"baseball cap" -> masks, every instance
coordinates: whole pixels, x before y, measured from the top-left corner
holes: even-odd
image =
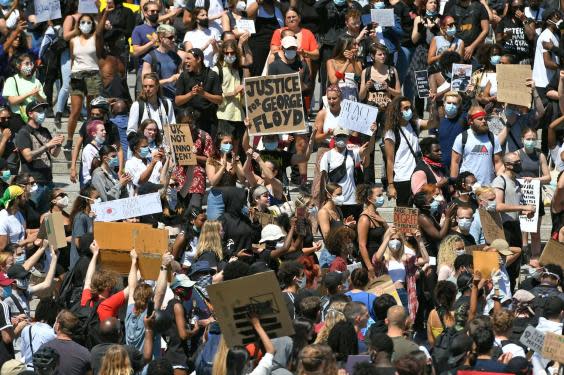
[[[22,371],[26,370],[26,368],[25,364],[20,361],[15,359],[11,359],[3,364],[0,371],[0,375],[17,375],[21,373]]]
[[[24,191],[21,186],[15,185],[10,185],[4,192],[1,198],[0,199],[0,204],[6,208],[8,207],[13,200],[22,195],[23,195]]]
[[[196,282],[191,280],[187,275],[183,274],[178,274],[176,275],[175,275],[171,284],[171,289],[175,289],[179,287],[189,288],[193,287],[196,283]]]
[[[201,260],[196,262],[191,266],[188,276],[189,275],[190,277],[198,273],[201,273],[206,272],[215,274],[216,270],[214,268],[210,267],[210,265],[208,261]]]
[[[284,49],[293,48],[291,47],[296,48],[298,47],[297,43],[297,39],[293,36],[286,36],[281,40],[281,44]]]
[[[340,128],[335,128],[333,131],[333,136],[336,137],[340,135],[350,136],[350,133],[348,129]]]
[[[337,272],[330,272],[325,275],[323,282],[324,286],[328,289],[334,289],[340,285],[343,281],[344,277],[344,274]]]
[[[496,249],[501,255],[508,256],[513,255],[513,252],[509,249],[509,245],[507,241],[502,239],[497,239],[492,242],[490,246]]]
[[[262,185],[258,185],[253,192],[253,199],[257,199],[261,196],[266,193],[269,193],[268,189],[264,186]]]
[[[0,286],[2,286],[3,287],[12,285],[12,283],[16,280],[9,278],[8,278],[6,274],[2,273],[1,275],[0,273]]]
[[[285,235],[281,228],[277,225],[273,224],[268,224],[262,229],[261,234],[261,238],[259,242],[259,243],[263,243],[269,241],[276,241],[284,237],[285,237]]]
[[[48,104],[44,102],[38,102],[34,100],[26,105],[26,112],[27,114],[40,108],[44,108],[48,107]]]

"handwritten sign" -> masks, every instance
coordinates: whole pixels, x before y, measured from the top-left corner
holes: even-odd
[[[411,234],[418,229],[418,209],[414,208],[400,207],[394,207],[394,225],[397,229],[403,233]]]
[[[394,297],[398,306],[403,306],[401,300],[393,282],[389,275],[384,275],[374,279],[370,281],[366,289],[367,292],[375,295],[380,296],[384,294],[388,294]]]
[[[545,338],[545,334],[539,331],[532,326],[529,325],[525,330],[521,336],[519,340],[522,344],[535,351],[540,353],[543,347]]]
[[[419,98],[425,98],[429,97],[430,91],[428,72],[427,70],[424,70],[420,71],[416,71],[414,72],[417,89]]]
[[[189,125],[187,124],[169,124],[164,126],[165,137],[171,148],[174,162],[176,165],[185,166],[193,166],[197,165],[197,161],[193,147],[193,142]]]
[[[377,24],[382,27],[394,27],[395,23],[394,9],[371,9],[371,18],[372,22]]]
[[[94,0],[79,0],[78,11],[78,13],[85,14],[97,14],[98,12],[98,8],[96,5],[96,1]]]
[[[36,19],[36,23],[44,22],[49,20],[60,19],[61,17],[61,2],[58,0],[34,0],[35,11]]]
[[[466,64],[458,64],[454,63],[452,66],[452,72],[451,91],[466,92],[471,79],[472,71],[472,65]]]
[[[521,185],[521,191],[523,195],[524,204],[529,205],[533,205],[535,208],[535,212],[533,217],[529,218],[525,215],[519,215],[521,231],[526,232],[532,233],[536,233],[537,231],[539,215],[539,207],[541,203],[541,188],[539,180],[532,180],[531,182],[527,182],[523,179],[518,179],[518,181]]]
[[[50,245],[51,245],[58,249],[63,248],[67,246],[66,236],[64,226],[64,218],[61,212],[53,212],[48,214],[41,224],[37,237],[37,238],[42,239],[47,239]]]
[[[564,336],[550,332],[545,332],[544,342],[542,348],[542,357],[554,360],[560,363],[564,363]]]
[[[254,20],[244,19],[238,19],[240,20],[236,20],[236,28],[240,31],[248,32],[250,34],[254,34],[256,33]]]
[[[339,125],[349,130],[356,131],[369,136],[372,136],[371,126],[376,120],[378,113],[378,108],[376,107],[344,99],[341,103],[341,111],[339,117]]]
[[[498,253],[493,251],[488,252],[484,251],[473,251],[473,269],[480,272],[483,278],[490,278],[491,274],[499,269],[499,262]]]
[[[483,251],[484,249],[487,245],[483,244],[484,245],[471,245],[465,246],[465,252],[468,254],[472,255],[474,251]]]
[[[550,239],[545,246],[541,255],[539,261],[541,265],[554,264],[561,265],[559,266],[564,267],[564,244],[561,243],[553,239]]]
[[[531,88],[526,86],[526,81],[532,77],[531,65],[509,64],[496,64],[496,79],[498,84],[497,89],[497,100],[500,102],[512,104],[529,107],[531,104],[531,97],[532,93]]]
[[[498,212],[494,212],[488,211],[484,209],[479,209],[479,214],[483,233],[487,244],[491,244],[496,238],[505,239],[505,236],[503,228],[500,214]]]
[[[303,132],[306,130],[302,99],[301,83],[299,73],[286,74],[270,76],[245,78],[245,100],[247,113],[251,126],[250,135],[279,134]]]
[[[133,197],[92,204],[92,209],[96,214],[95,221],[106,222],[110,222],[162,212],[162,206],[159,192],[149,194],[141,195]]]

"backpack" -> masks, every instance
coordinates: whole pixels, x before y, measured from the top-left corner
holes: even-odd
[[[146,104],[144,100],[138,99],[138,113],[137,130],[140,127],[145,110]],[[165,99],[161,100],[159,98],[159,108],[161,102],[163,103],[165,110],[165,115],[168,115],[170,109],[168,100]]]
[[[492,162],[495,168],[495,157],[494,159],[495,153],[495,143],[494,134],[490,131],[488,129],[488,138],[492,146],[492,153],[491,158],[492,156]],[[465,148],[468,138],[468,128],[461,133],[462,135],[462,150],[461,159],[463,159]]]
[[[440,321],[443,328],[443,332],[435,338],[435,344],[432,350],[431,356],[436,373],[441,373],[445,371],[449,370],[449,366],[448,362],[451,355],[450,348],[455,338],[459,333],[454,327],[446,327],[439,311],[437,309],[437,313]]]
[[[80,300],[74,305],[72,306],[70,310],[79,320],[79,324],[73,337],[75,341],[89,349],[103,342],[100,336],[100,321],[97,309],[102,301],[98,300],[91,308],[90,303],[94,301],[90,298],[84,307],[81,305]]]
[[[208,338],[204,345],[202,346],[200,351],[196,354],[195,367],[195,371],[196,375],[211,375],[212,373],[213,361],[216,353],[221,339],[221,332],[218,322],[210,323],[210,328],[208,332]]]
[[[394,146],[394,155],[396,155],[403,137],[407,141],[404,131],[400,129],[401,128],[396,126],[393,130],[395,139]],[[387,171],[387,159],[384,138],[380,144],[380,148],[383,156],[384,167],[384,171]],[[407,143],[410,151],[412,155],[416,161],[422,158],[420,152],[415,152],[409,143]],[[410,121],[410,124],[417,138],[418,138],[420,133],[419,128]],[[393,176],[384,176],[382,179],[382,183],[386,186],[388,185],[388,181],[393,181]]]
[[[59,292],[57,299],[58,304],[66,309],[71,309],[75,305],[80,302],[83,288],[83,284],[79,285],[74,285],[73,283],[74,275],[76,267],[73,267],[66,277],[64,278],[63,282],[60,287]]]

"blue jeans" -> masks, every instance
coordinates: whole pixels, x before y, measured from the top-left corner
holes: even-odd
[[[399,81],[403,83],[404,90],[409,85],[405,85],[406,76],[410,64],[414,49],[410,47],[402,47],[398,50],[397,57],[396,67],[398,71]],[[409,98],[413,97],[413,93],[411,93],[411,96],[404,92],[404,96]]]
[[[50,195],[55,185],[51,182],[46,184],[42,183],[37,183],[38,188],[35,192],[31,193],[30,198],[34,203],[38,212],[47,212],[50,207]]]
[[[62,84],[58,93],[55,113],[62,113],[64,110],[68,99],[69,93],[70,81],[71,69],[70,50],[65,48],[61,55],[61,70]]]
[[[221,191],[213,188],[209,190],[207,198],[207,209],[206,214],[208,220],[217,220],[223,213],[225,209],[223,198]]]

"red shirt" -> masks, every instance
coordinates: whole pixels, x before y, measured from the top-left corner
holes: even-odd
[[[90,289],[84,289],[82,294],[81,301],[81,306],[86,306],[86,305],[90,299],[90,306],[92,307],[101,297],[103,300],[99,305],[97,310],[99,318],[101,322],[111,317],[117,317],[118,311],[125,303],[125,295],[123,291],[124,290],[120,291],[105,299],[104,300],[102,296],[98,296],[98,298],[93,298],[92,294]]]

